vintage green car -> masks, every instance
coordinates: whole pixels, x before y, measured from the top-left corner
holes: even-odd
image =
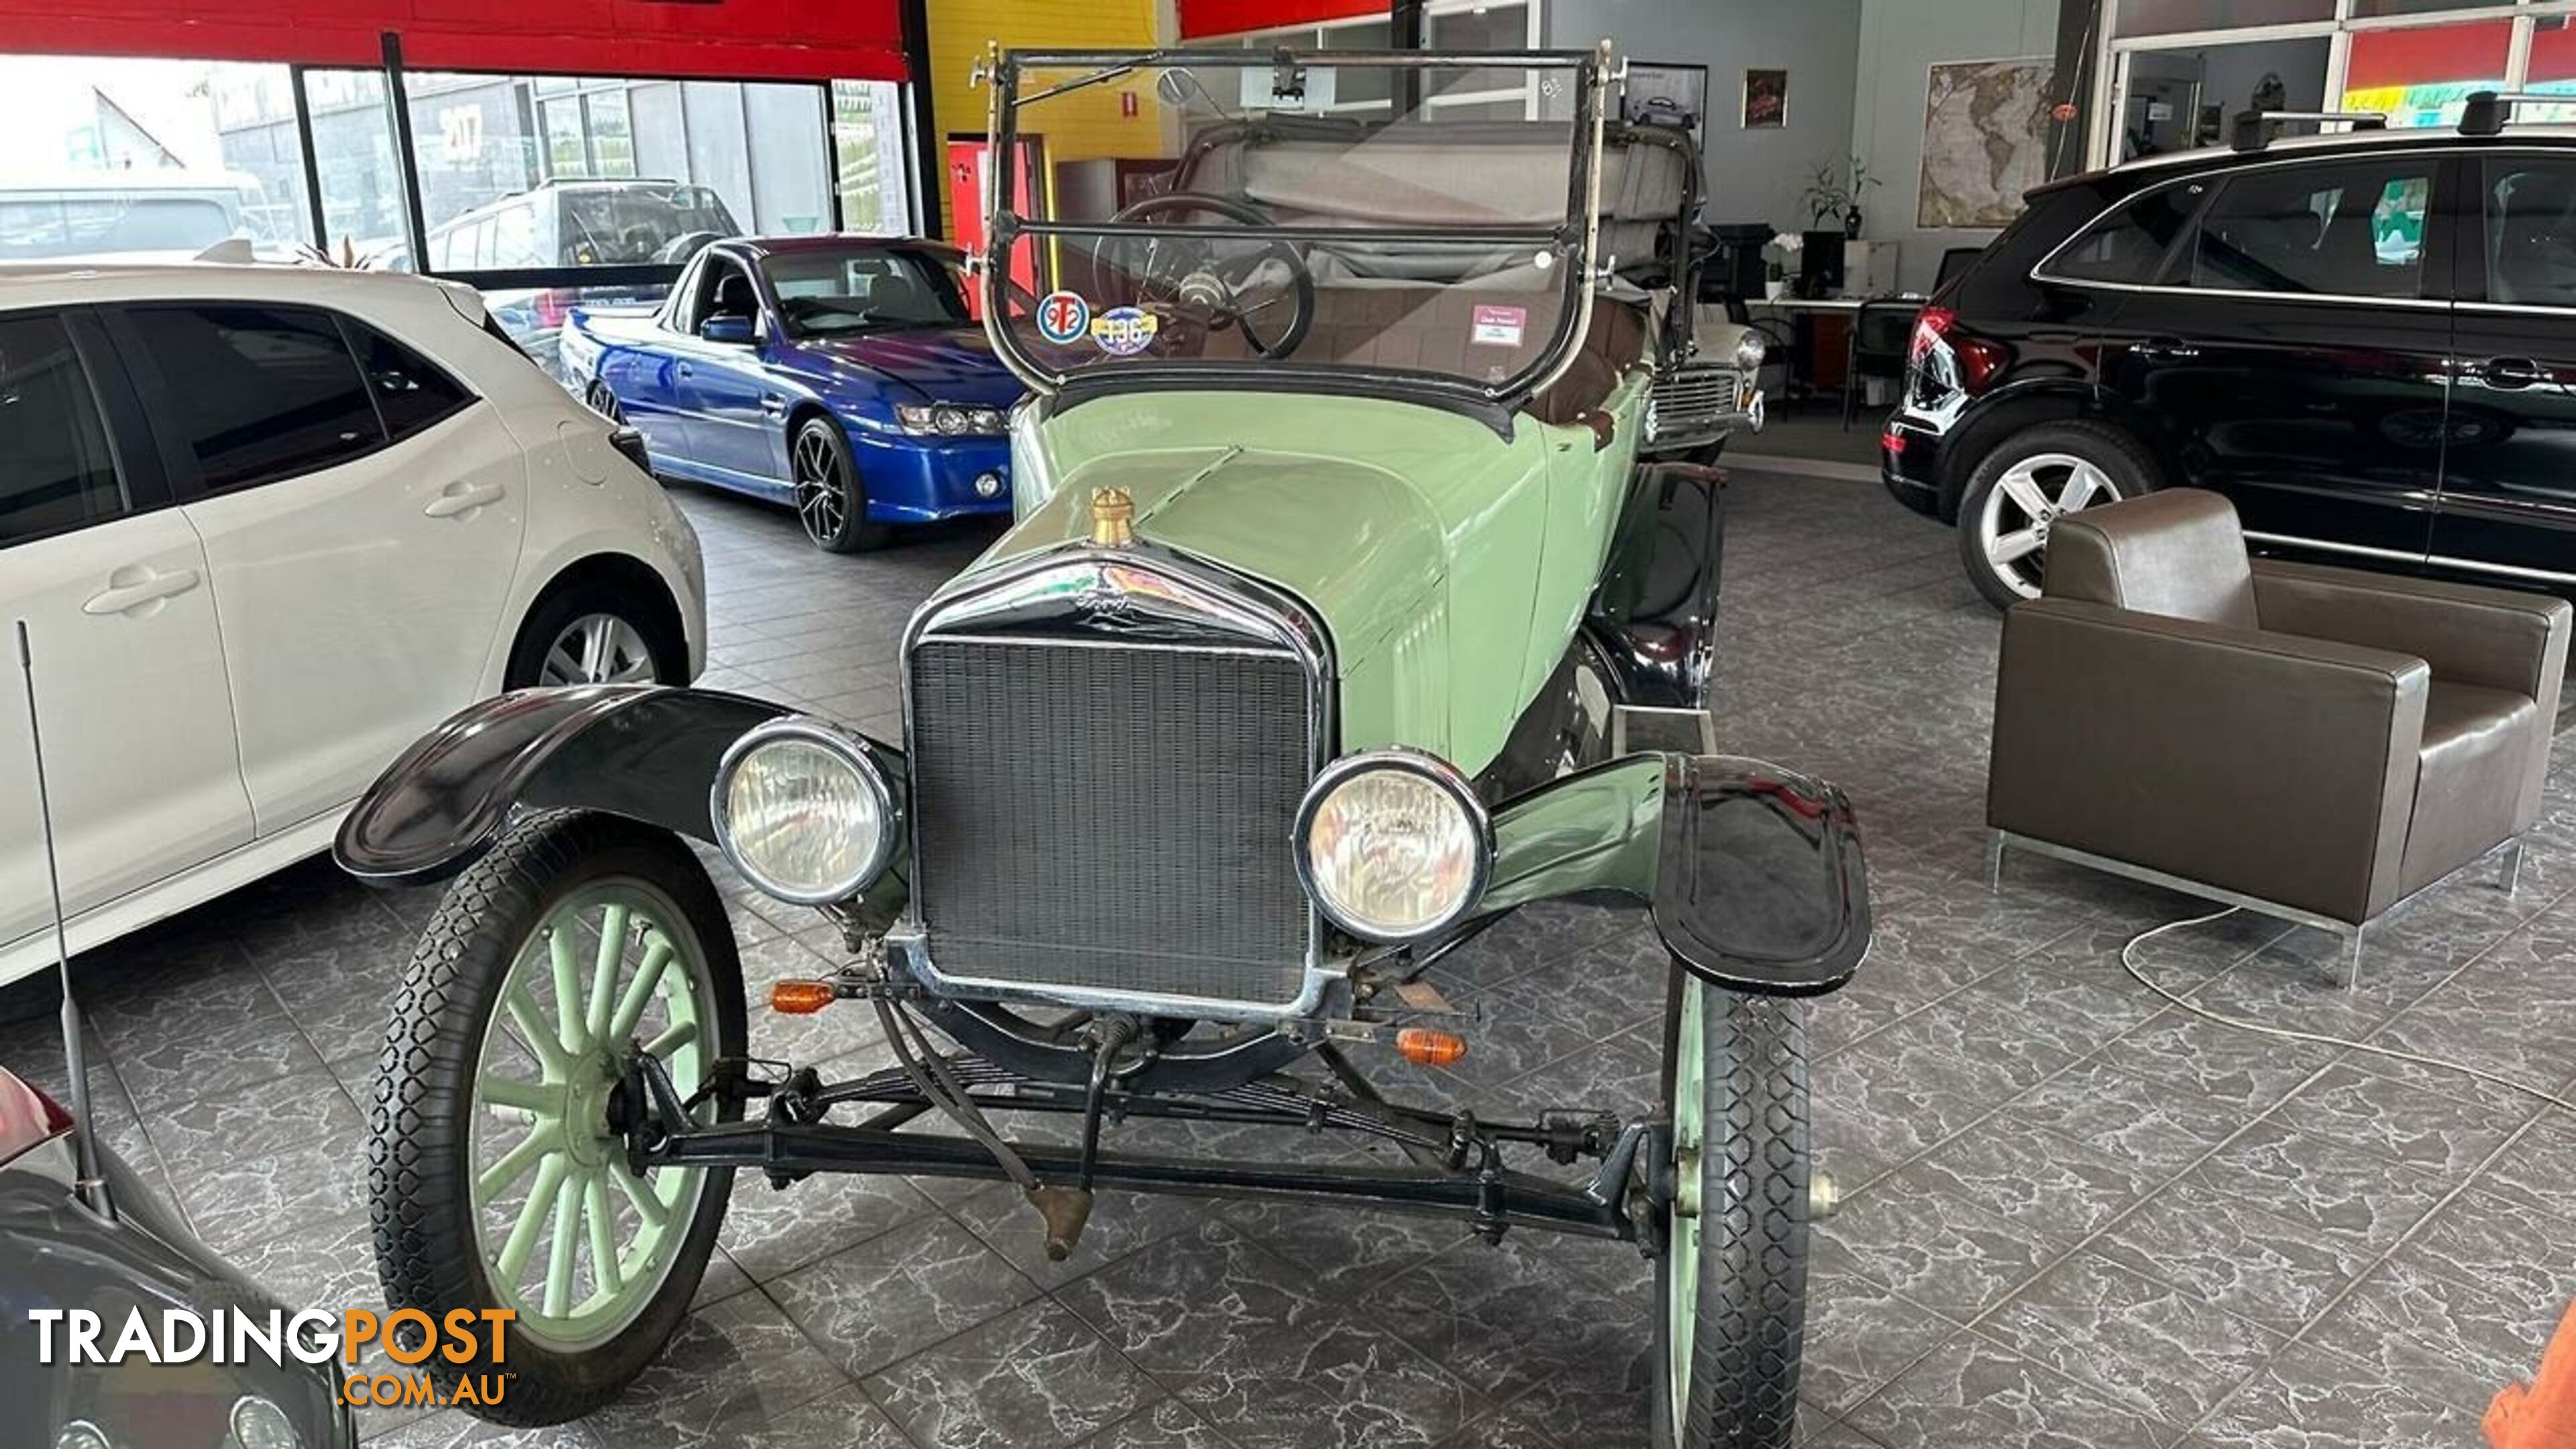
[[[996,55],[983,313],[996,347],[1034,390],[1013,418],[1015,523],[913,616],[902,640],[903,740],[877,740],[767,702],[706,691],[608,686],[511,694],[458,715],[393,766],[341,832],[342,864],[373,880],[455,879],[408,969],[373,1099],[374,1238],[388,1303],[433,1314],[507,1307],[512,1388],[491,1418],[543,1423],[590,1411],[636,1377],[681,1321],[740,1168],[785,1187],[816,1172],[1007,1178],[1024,1189],[1051,1254],[1072,1250],[1099,1188],[1336,1202],[1457,1218],[1493,1241],[1521,1226],[1633,1242],[1657,1267],[1656,1442],[1780,1447],[1793,1436],[1809,1229],[1833,1195],[1810,1165],[1802,998],[1842,986],[1870,937],[1864,870],[1850,805],[1831,785],[1714,750],[1708,694],[1717,606],[1720,478],[1703,465],[1639,460],[1662,426],[1654,394],[1690,368],[1687,266],[1672,260],[1700,195],[1688,129],[1611,122],[1618,83],[1606,51],[1507,55],[1180,51]],[[1577,897],[1645,907],[1670,953],[1660,1104],[1644,1116],[1573,1110],[1518,1121],[1396,1100],[1369,1082],[1371,1065],[1446,1062],[1470,1035],[1423,972],[1522,905]],[[748,1057],[744,981],[720,894],[689,840],[713,845],[751,887],[835,922],[849,950],[840,972],[771,989],[774,1010],[869,1010],[895,1060],[851,1081]],[[1089,218],[1019,214],[1011,141],[1112,84],[1151,89],[1177,166],[1166,189]],[[1227,1160],[1133,1152],[1121,1137],[1172,1118],[1374,1142],[1374,1162],[1283,1151]]]

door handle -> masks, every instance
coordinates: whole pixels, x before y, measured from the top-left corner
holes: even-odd
[[[2504,357],[2491,359],[2472,368],[2471,375],[2480,378],[2490,387],[2500,390],[2518,390],[2531,387],[2547,380],[2547,375],[2537,362],[2529,358]]]
[[[760,399],[760,405],[764,416],[773,419],[782,419],[786,412],[786,400],[783,395],[772,393],[763,393]]]
[[[506,495],[506,490],[497,483],[469,483],[459,482],[451,485],[423,508],[424,515],[431,518],[446,518],[458,516],[501,501]]]
[[[2201,356],[2201,349],[2175,339],[2157,338],[2133,344],[2130,349],[2132,355],[2141,360],[2152,362],[2193,360]]]
[[[690,364],[682,362],[675,364],[675,372],[678,378],[685,380],[694,377],[694,369]]]
[[[144,565],[130,565],[116,570],[109,576],[107,588],[85,600],[82,607],[85,614],[96,616],[140,613],[152,605],[195,588],[201,581],[199,573],[191,568],[160,572]]]

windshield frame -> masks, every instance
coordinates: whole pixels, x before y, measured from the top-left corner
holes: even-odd
[[[990,166],[982,199],[986,225],[983,248],[974,254],[984,328],[998,358],[1040,395],[1142,390],[1275,389],[1419,396],[1483,415],[1510,414],[1569,370],[1590,327],[1598,267],[1600,181],[1611,70],[1609,43],[1590,50],[1470,51],[1264,50],[1169,47],[1134,50],[990,50],[988,56]],[[1112,369],[1054,369],[1032,356],[1011,325],[1007,289],[1012,248],[1022,239],[1134,236],[1147,228],[1024,218],[1010,209],[1017,190],[1019,89],[1027,71],[1088,71],[1038,91],[1030,103],[1145,69],[1195,66],[1233,72],[1267,66],[1432,70],[1506,66],[1569,72],[1574,79],[1571,159],[1564,212],[1548,226],[1460,226],[1426,229],[1182,224],[1149,228],[1157,235],[1309,242],[1351,241],[1358,235],[1372,243],[1530,245],[1554,256],[1561,304],[1549,341],[1521,371],[1491,384],[1428,371],[1251,358],[1162,362],[1143,359]],[[1301,119],[1300,113],[1284,112],[1220,123],[1232,127]],[[1192,134],[1181,162],[1206,143],[1204,135]]]

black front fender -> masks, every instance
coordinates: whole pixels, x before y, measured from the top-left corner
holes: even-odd
[[[1658,933],[1679,964],[1714,983],[1737,991],[1792,996],[1827,994],[1849,981],[1867,952],[1872,922],[1860,834],[1850,803],[1838,787],[1759,760],[1721,756],[1643,753],[1565,777],[1506,803],[1495,812],[1496,862],[1479,918],[1538,900],[1609,892],[1649,904]]]
[[[783,706],[725,693],[660,687],[603,685],[519,691],[476,704],[453,716],[411,747],[382,774],[344,821],[333,846],[338,864],[356,876],[381,883],[406,884],[440,879],[458,872],[480,855],[517,807],[582,809],[612,813],[712,843],[709,797],[723,753],[744,731],[792,711]]]

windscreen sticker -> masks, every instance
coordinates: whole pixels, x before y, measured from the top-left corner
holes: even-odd
[[[1135,306],[1120,306],[1104,312],[1091,321],[1090,332],[1100,349],[1111,356],[1126,357],[1142,353],[1152,345],[1159,329],[1159,317]]]
[[[1524,307],[1492,305],[1475,305],[1472,317],[1471,342],[1476,345],[1518,347],[1523,344],[1527,317]]]
[[[1092,319],[1090,306],[1080,294],[1067,290],[1058,290],[1043,296],[1036,310],[1036,327],[1042,339],[1053,345],[1066,345],[1079,341],[1088,333]]]

